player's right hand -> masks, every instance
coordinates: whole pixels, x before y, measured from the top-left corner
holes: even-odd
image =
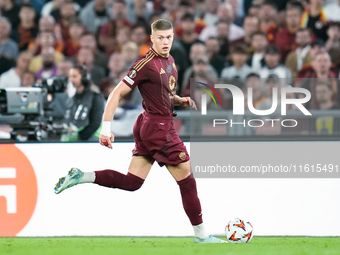
[[[105,146],[111,149],[112,149],[112,144],[114,140],[114,136],[111,132],[111,137],[106,136],[104,135],[100,135],[99,139],[99,143],[103,146]]]

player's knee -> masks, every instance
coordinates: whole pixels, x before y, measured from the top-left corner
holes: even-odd
[[[140,189],[144,182],[145,181],[141,178],[137,176],[130,173],[127,174],[128,181],[128,185],[127,190],[130,191],[135,191],[139,189]]]
[[[144,184],[142,183],[137,182],[135,183],[134,183],[130,186],[128,190],[131,191],[136,191],[141,188],[141,186]]]

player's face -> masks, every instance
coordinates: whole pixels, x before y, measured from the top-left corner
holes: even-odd
[[[158,53],[163,56],[168,56],[172,45],[173,41],[174,34],[172,29],[168,30],[159,30],[154,32],[151,36],[151,42],[152,40],[154,50]]]

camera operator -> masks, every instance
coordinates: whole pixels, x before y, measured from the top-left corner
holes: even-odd
[[[101,118],[104,110],[104,99],[102,95],[96,92],[91,89],[91,80],[90,82],[88,71],[85,65],[77,65],[70,69],[69,74],[69,79],[73,85],[76,89],[76,93],[73,97],[69,99],[65,117],[65,119],[69,125],[69,127],[75,127],[78,129],[76,131],[72,130],[72,135],[68,134],[68,139],[62,137],[62,141],[72,141],[76,140],[91,141],[96,141],[96,132],[100,126],[101,122]]]

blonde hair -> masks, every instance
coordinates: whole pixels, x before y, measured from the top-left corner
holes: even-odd
[[[173,26],[171,22],[167,20],[163,19],[159,19],[155,21],[151,24],[151,27],[152,33],[153,35],[156,31],[161,30],[168,30],[173,29]]]

